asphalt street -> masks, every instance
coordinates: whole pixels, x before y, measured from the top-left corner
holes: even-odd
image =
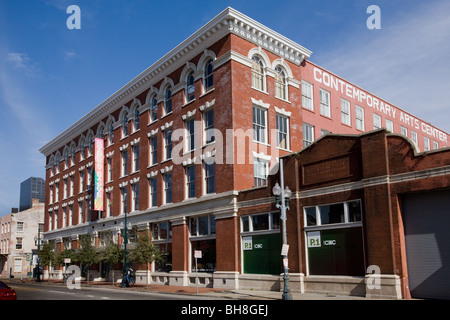
[[[70,289],[65,286],[60,284],[25,282],[24,283],[16,281],[10,282],[4,281],[16,291],[17,296],[17,300],[103,300],[209,300],[213,298],[205,296],[198,296],[157,293],[153,292],[145,292],[123,289],[124,290],[99,287],[93,287],[83,286],[79,289]]]

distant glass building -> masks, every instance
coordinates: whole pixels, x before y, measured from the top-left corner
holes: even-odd
[[[20,188],[20,201],[19,210],[21,211],[26,210],[32,207],[32,199],[39,199],[39,202],[45,202],[45,180],[41,178],[34,177],[30,177],[30,178],[22,182]]]

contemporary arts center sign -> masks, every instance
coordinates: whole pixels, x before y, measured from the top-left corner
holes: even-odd
[[[96,137],[95,142],[95,151],[94,158],[95,174],[94,199],[94,210],[99,211],[103,211],[104,197],[103,193],[104,185],[104,140]]]
[[[366,92],[342,80],[337,77],[314,66],[314,79],[315,81],[343,94],[352,99],[356,100],[361,103],[365,102],[367,106],[376,110],[404,124],[421,131],[445,143],[448,141],[447,134],[425,123],[411,115],[399,110],[395,107],[390,105]]]

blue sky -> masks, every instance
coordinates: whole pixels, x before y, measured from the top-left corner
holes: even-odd
[[[0,216],[9,213],[11,208],[19,206],[20,183],[31,176],[45,177],[44,158],[39,149],[155,62],[226,8],[230,6],[312,51],[311,61],[327,69],[444,130],[450,133],[450,82],[448,73],[450,66],[450,2],[443,1],[388,0],[384,1],[286,0],[211,1],[77,0],[0,0]],[[381,8],[381,30],[369,30],[365,24],[370,15],[365,12],[372,3]],[[69,5],[78,5],[81,10],[81,30],[70,30],[65,26],[69,15],[66,11]]]

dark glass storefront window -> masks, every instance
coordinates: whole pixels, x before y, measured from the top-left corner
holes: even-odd
[[[214,272],[216,269],[216,242],[215,238],[210,240],[201,240],[191,241],[192,248],[191,259],[192,263],[191,272],[195,272],[196,268],[196,260],[194,254],[195,250],[200,250],[202,253],[202,258],[197,259],[197,272]]]
[[[345,204],[342,203],[338,204],[320,206],[319,208],[320,212],[321,224],[345,223],[344,212],[344,205]]]

